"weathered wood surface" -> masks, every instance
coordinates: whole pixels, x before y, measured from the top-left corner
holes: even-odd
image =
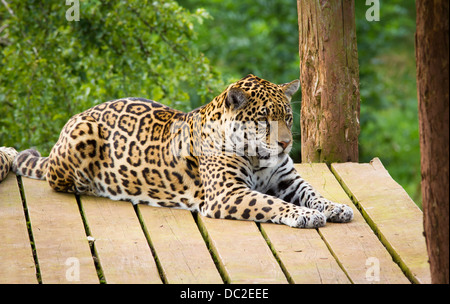
[[[352,222],[345,224],[329,223],[324,227],[319,229],[320,233],[331,248],[337,259],[348,275],[353,283],[408,283],[408,279],[403,274],[396,264],[392,261],[392,257],[388,253],[368,225],[363,217],[354,205],[326,165],[322,164],[309,164],[295,165],[298,171],[310,184],[326,198],[336,202],[346,204],[352,208],[354,213],[354,218]],[[379,265],[380,269],[379,273],[372,273],[370,267]]]
[[[105,198],[84,196],[81,199],[82,207],[87,225],[95,247],[106,283],[127,283],[131,284],[148,283],[161,283],[156,264],[139,221],[132,205],[128,202],[114,201]]]
[[[253,283],[278,284],[288,282],[280,267],[257,227],[256,223],[248,221],[218,220],[203,217],[199,217],[200,227],[203,233],[207,238],[211,249],[217,258],[221,272],[227,283],[242,283],[249,284]]]
[[[53,191],[45,181],[23,178],[22,181],[24,190],[24,194],[30,219],[32,233],[35,241],[36,253],[43,283],[98,283],[99,281],[86,236],[81,216],[78,207],[75,196],[70,194],[60,193]]]
[[[321,229],[296,229],[280,225],[242,221],[218,220],[203,217],[185,210],[136,206],[103,198],[81,196],[78,201],[74,195],[53,192],[46,182],[23,178],[23,204],[16,177],[11,174],[0,185],[0,282],[5,283],[235,283],[413,283],[430,283],[430,277],[422,232],[422,214],[403,190],[389,175],[379,162],[375,161],[371,164],[334,164],[331,172],[325,164],[303,164],[295,166],[303,177],[328,199],[347,204],[353,208],[355,216],[351,223],[343,224],[328,223]],[[30,218],[28,228],[25,214]]]
[[[336,261],[319,234],[316,229],[300,230],[298,229],[294,230],[286,226],[271,224],[262,224],[262,230],[274,252],[278,256],[289,282],[299,284],[299,283],[316,284],[351,283]]]
[[[369,164],[346,163],[340,164],[333,164],[332,168],[348,193],[353,196],[358,207],[372,228],[387,248],[394,259],[411,280],[417,283],[430,283],[430,272],[425,241],[423,234],[423,220],[422,211],[416,206],[403,188],[393,180],[378,158],[376,158]]]
[[[212,258],[190,211],[184,210],[165,208],[156,208],[142,205],[138,207],[148,235],[163,271],[163,277],[167,283],[185,284],[187,283],[191,284],[202,283],[206,284],[213,283],[222,283],[222,280],[215,266]]]
[[[18,185],[14,175],[10,174],[0,185],[0,283],[37,283],[35,264],[33,258],[23,207]]]

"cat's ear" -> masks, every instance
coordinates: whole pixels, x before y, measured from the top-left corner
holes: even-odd
[[[282,89],[285,94],[289,99],[290,100],[294,94],[298,91],[300,85],[300,81],[297,79],[292,81],[291,82],[279,85]]]
[[[240,88],[233,87],[228,90],[226,98],[225,103],[227,107],[233,110],[235,110],[239,109],[243,107],[247,104],[248,100],[248,97],[245,91]]]

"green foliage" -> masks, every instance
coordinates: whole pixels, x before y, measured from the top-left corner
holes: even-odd
[[[13,146],[19,149],[35,146],[46,155],[57,139],[61,128],[71,116],[101,102],[128,96],[146,97],[183,110],[191,110],[189,91],[194,92],[200,102],[207,102],[222,87],[206,58],[195,45],[196,34],[193,23],[199,23],[209,15],[201,8],[190,13],[173,1],[80,1],[80,21],[66,21],[66,12],[70,7],[60,0],[42,1],[15,1],[9,4],[9,9],[4,5],[0,5],[0,16],[3,38],[0,47],[0,103],[1,107],[0,130],[1,145]]]
[[[291,0],[281,0],[277,1],[265,0],[242,1],[220,0],[178,0],[180,4],[192,10],[202,7],[206,9],[213,18],[204,21],[204,26],[198,28],[199,44],[200,49],[219,67],[223,74],[235,80],[241,78],[244,74],[253,73],[269,80],[291,81],[299,76],[298,49],[298,32],[296,4]]]
[[[363,1],[355,1],[360,72],[361,113],[360,162],[368,162],[374,157],[379,157],[395,180],[400,183],[416,202],[421,205],[420,178],[420,149],[419,140],[414,40],[415,26],[415,1],[392,0],[381,4],[380,13],[380,22],[368,22],[365,18],[365,13],[368,7]]]

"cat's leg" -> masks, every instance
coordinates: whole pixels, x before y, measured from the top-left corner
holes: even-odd
[[[325,198],[321,195],[307,182],[303,179],[295,169],[291,158],[287,157],[283,163],[273,174],[271,179],[272,181],[268,188],[267,193],[298,206],[302,206],[314,209],[324,213],[328,221],[333,222],[350,222],[353,218],[353,210],[347,205],[333,202]]]
[[[297,206],[284,201],[281,199],[250,189],[245,171],[240,169],[246,164],[230,164],[230,166],[224,165],[230,161],[224,157],[218,156],[216,157],[209,157],[201,160],[200,167],[201,176],[205,190],[205,201],[199,206],[199,210],[203,215],[214,218],[249,220],[261,222],[271,222],[301,228],[315,228],[324,226],[326,223],[326,217],[322,212],[302,206]]]

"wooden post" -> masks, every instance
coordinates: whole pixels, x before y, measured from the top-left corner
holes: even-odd
[[[449,283],[449,54],[449,22],[448,18],[449,10],[449,0],[436,0],[432,1],[416,0],[417,23],[416,42],[417,82],[419,113],[419,123],[421,154],[422,193],[424,217],[424,226],[431,271],[432,283]]]
[[[297,0],[298,13],[299,33],[300,77],[302,90],[301,125],[302,149],[302,162],[337,162],[358,161],[358,146],[360,105],[359,82],[359,72],[355,23],[354,0]]]

